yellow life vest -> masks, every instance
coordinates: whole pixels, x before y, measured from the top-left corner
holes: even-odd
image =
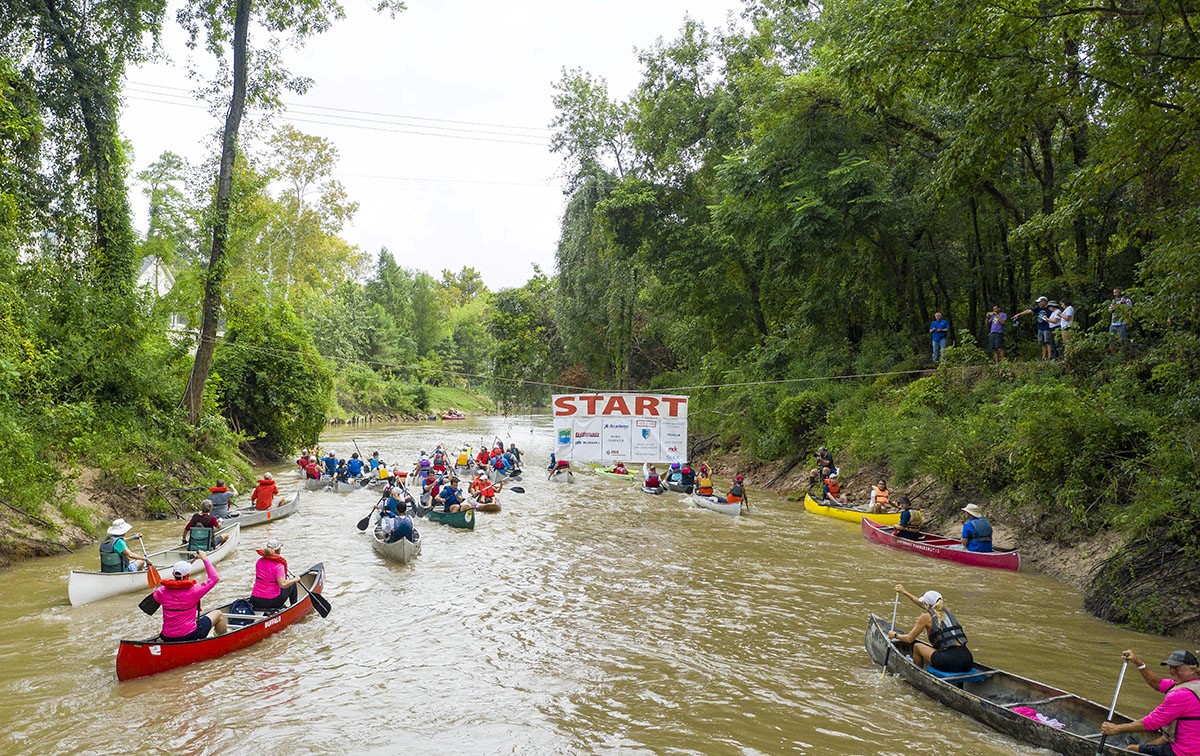
[[[923,523],[923,515],[920,509],[910,509],[910,517],[907,525],[901,528],[903,531],[916,533],[920,531],[920,528]]]
[[[697,480],[697,493],[704,495],[712,495],[713,491],[713,480],[709,477],[702,477]]]

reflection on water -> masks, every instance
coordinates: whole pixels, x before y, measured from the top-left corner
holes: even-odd
[[[931,586],[942,591],[963,621],[978,659],[1108,703],[1115,685],[1121,649],[1132,645],[1149,659],[1177,644],[1120,630],[1083,615],[1076,591],[1039,575],[967,568],[869,545],[856,526],[804,513],[801,506],[750,488],[753,515],[739,519],[685,506],[677,495],[649,496],[624,481],[587,475],[572,486],[547,482],[539,469],[548,457],[553,434],[548,419],[536,418],[335,431],[324,440],[342,456],[379,450],[384,460],[414,460],[420,448],[503,439],[526,451],[525,493],[505,492],[502,514],[481,515],[474,533],[422,522],[423,554],[411,565],[395,565],[377,557],[355,525],[377,499],[374,493],[304,493],[298,515],[244,532],[240,550],[217,566],[223,580],[205,603],[210,606],[250,593],[256,548],[269,536],[282,538],[293,571],[324,560],[331,616],[315,615],[243,652],[149,678],[116,684],[113,663],[119,638],[153,636],[159,622],[137,611],[138,592],[71,609],[66,600],[66,571],[96,564],[95,546],[69,556],[32,561],[4,573],[0,622],[0,753],[102,753],[133,749],[161,753],[394,753],[403,748],[420,754],[637,753],[752,754],[1008,754],[1029,749],[932,702],[894,678],[882,678],[862,648],[867,613],[888,616],[897,579],[919,594]],[[1131,676],[1122,691],[1119,709],[1140,716],[1157,702],[1154,693]],[[179,536],[183,522],[139,524],[152,549]],[[283,490],[299,486],[287,468],[275,470]],[[899,625],[912,624],[916,608],[902,605]]]

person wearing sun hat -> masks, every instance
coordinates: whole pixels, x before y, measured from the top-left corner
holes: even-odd
[[[1147,664],[1131,650],[1124,650],[1122,657],[1137,667],[1146,683],[1165,695],[1162,703],[1146,716],[1125,724],[1106,722],[1101,725],[1101,734],[1108,735],[1158,730],[1163,732],[1163,736],[1146,744],[1127,746],[1128,750],[1153,756],[1197,756],[1200,752],[1200,662],[1193,653],[1183,648],[1171,653],[1160,665],[1168,667],[1170,678],[1162,678],[1147,669]]]
[[[983,517],[979,507],[975,504],[971,503],[960,509],[968,515],[964,522],[961,535],[961,546],[967,550],[974,552],[989,552],[993,551],[992,542],[993,528],[989,521]]]
[[[207,575],[206,580],[198,584],[190,578],[192,561],[182,560],[175,563],[171,569],[172,579],[165,579],[152,594],[163,610],[162,640],[169,642],[205,639],[214,628],[219,636],[227,631],[226,618],[221,610],[214,610],[197,618],[200,601],[221,580],[205,551],[196,551],[196,556],[204,565]]]
[[[967,645],[967,638],[960,623],[947,607],[941,594],[935,590],[929,590],[919,598],[908,592],[901,583],[895,586],[896,592],[905,596],[923,611],[909,633],[901,634],[893,629],[888,632],[888,638],[911,644],[913,660],[923,669],[929,666],[944,672],[959,673],[970,672],[973,666],[973,657]],[[922,632],[927,633],[928,643],[916,640]]]
[[[136,555],[130,550],[126,542],[126,535],[133,527],[122,518],[117,518],[107,530],[106,537],[99,547],[100,554],[101,572],[134,572],[147,569],[148,563],[144,558]],[[128,540],[141,539],[141,533],[128,536]]]

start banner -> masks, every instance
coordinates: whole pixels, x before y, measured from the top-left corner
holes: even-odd
[[[552,405],[556,438],[555,453],[558,460],[612,464],[618,461],[629,462],[687,462],[687,396],[622,393],[589,394],[554,395]]]

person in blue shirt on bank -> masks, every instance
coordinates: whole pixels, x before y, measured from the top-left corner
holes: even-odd
[[[1042,296],[1037,299],[1035,306],[1018,313],[1013,318],[1013,325],[1016,326],[1018,318],[1030,314],[1035,315],[1037,340],[1041,347],[1041,359],[1050,360],[1053,356],[1053,339],[1054,335],[1050,323],[1051,312],[1048,297]]]
[[[977,505],[972,503],[963,507],[961,511],[966,512],[968,517],[964,522],[961,537],[961,544],[966,550],[974,552],[989,552],[993,551],[992,542],[993,529],[989,521],[983,517]]]
[[[929,328],[932,344],[932,362],[937,363],[947,343],[950,326],[949,322],[943,318],[942,312],[935,312],[934,319],[931,323]]]

